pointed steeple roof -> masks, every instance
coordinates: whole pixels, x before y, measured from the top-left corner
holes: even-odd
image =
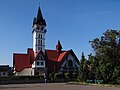
[[[39,5],[37,16],[37,20],[41,20],[40,19],[42,20],[43,18],[40,7]]]
[[[60,52],[62,48],[62,46],[60,42],[60,40],[58,40],[58,42],[56,46],[56,50],[58,50]]]
[[[42,13],[40,7],[39,5],[37,16],[35,19],[34,17],[33,24],[34,27],[34,24],[43,25],[47,26],[46,25],[46,23],[45,19],[43,19]]]

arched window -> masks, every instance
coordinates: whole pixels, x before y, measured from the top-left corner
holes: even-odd
[[[38,40],[38,45],[40,45],[40,40]]]
[[[42,48],[41,46],[41,50],[42,52]]]
[[[40,47],[38,47],[38,50],[40,50]]]
[[[38,38],[41,38],[41,34],[38,34]]]
[[[42,39],[41,41],[41,47],[42,45]]]
[[[70,58],[70,60],[68,60],[68,65],[69,67],[73,67],[73,62]]]
[[[41,35],[41,40],[42,38],[42,33]]]

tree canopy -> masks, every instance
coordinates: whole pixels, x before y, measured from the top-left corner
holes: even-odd
[[[103,33],[103,35],[99,38],[95,38],[94,40],[90,41],[90,43],[94,51],[94,55],[92,54],[90,54],[88,60],[87,59],[87,64],[81,62],[85,61],[84,62],[86,61],[82,55],[82,58],[80,64],[80,68],[78,78],[79,76],[82,77],[78,79],[85,78],[81,80],[85,80],[84,81],[88,79],[97,80],[103,80],[104,84],[105,83],[120,84],[120,31],[118,30],[114,30],[108,29],[107,31]],[[86,65],[88,66],[86,66],[88,71],[86,72],[83,67],[84,66]],[[84,76],[83,73],[88,75],[86,75]],[[85,77],[86,76],[88,77]]]

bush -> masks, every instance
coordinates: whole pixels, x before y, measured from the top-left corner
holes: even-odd
[[[69,77],[69,73],[64,73],[66,79],[70,78]]]
[[[70,79],[74,78],[72,73],[64,73],[64,74],[66,78],[66,79]]]
[[[73,77],[77,79],[78,75],[78,73],[73,73]]]
[[[55,73],[54,78],[57,79],[65,79],[65,76],[63,72],[58,72],[60,73]]]
[[[49,73],[49,77],[51,80],[54,79],[55,73],[53,72],[51,73]]]

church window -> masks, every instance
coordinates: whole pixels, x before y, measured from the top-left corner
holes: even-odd
[[[42,38],[42,33],[41,35],[41,40]]]
[[[41,50],[42,52],[42,48],[41,46]]]
[[[41,39],[42,39],[42,34],[38,34],[38,38]]]
[[[41,62],[41,65],[43,65],[43,62]]]
[[[42,39],[41,41],[41,46],[42,44]]]
[[[39,61],[37,61],[36,64],[39,65]]]
[[[38,37],[39,39],[41,36],[41,34],[39,34]]]
[[[38,40],[38,45],[40,45],[40,40]]]
[[[38,50],[40,50],[40,47],[38,47]]]

